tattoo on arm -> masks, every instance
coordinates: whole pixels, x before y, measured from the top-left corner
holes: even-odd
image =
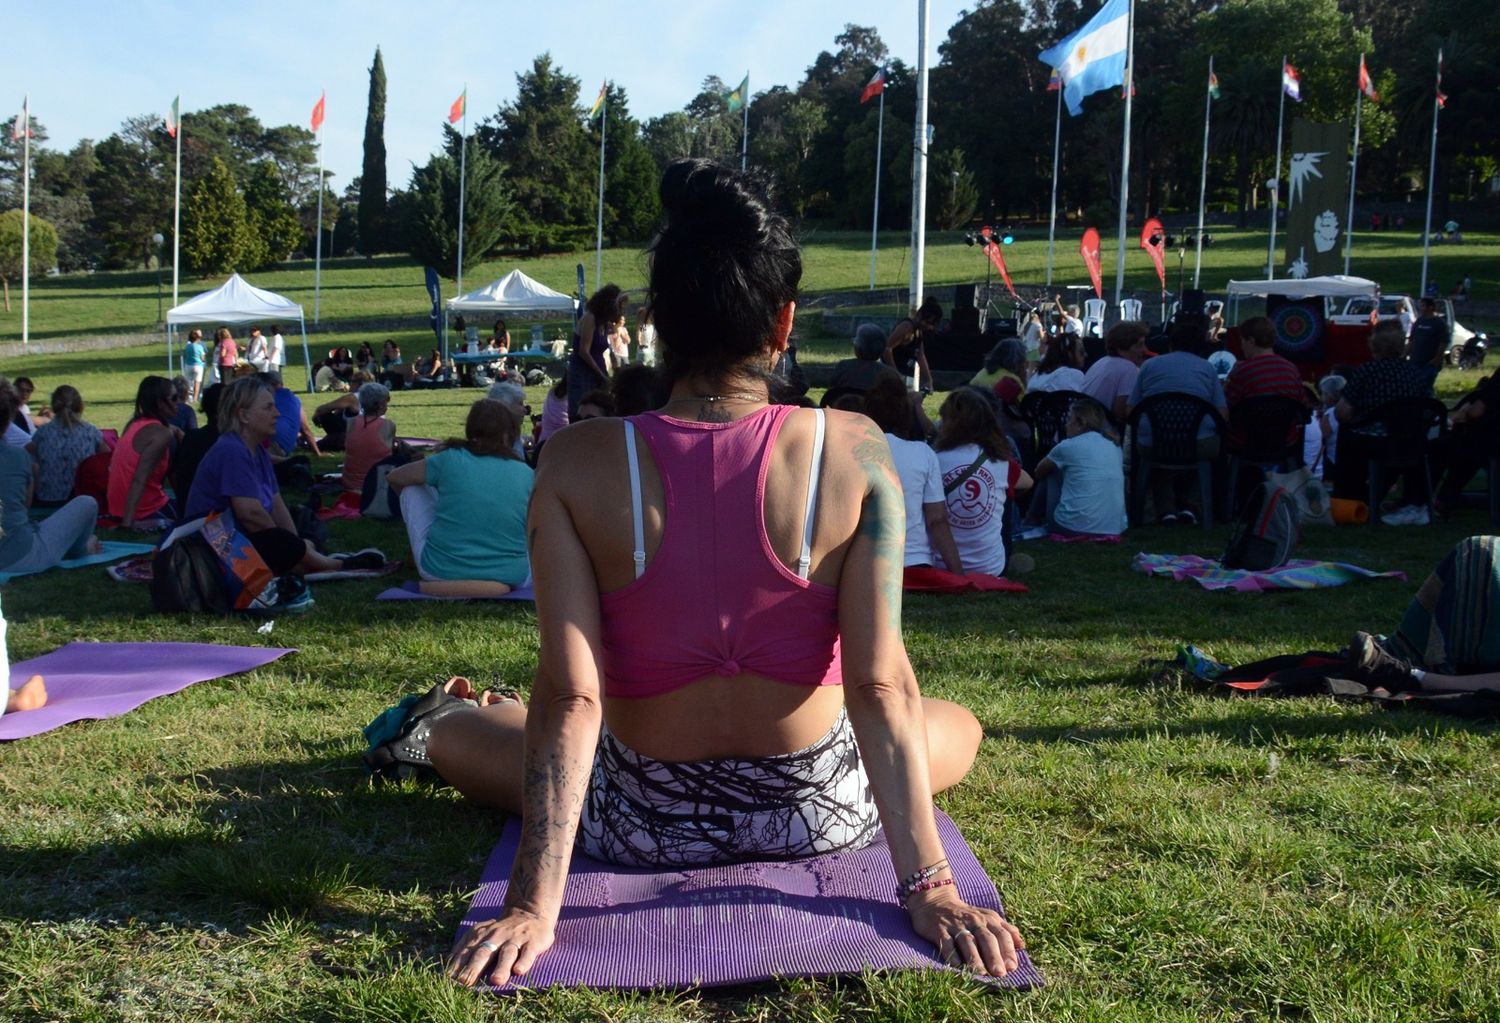
[[[870,485],[861,514],[860,531],[872,541],[879,597],[885,606],[887,626],[899,632],[901,623],[902,581],[905,541],[905,507],[900,483],[888,444],[873,428],[855,444],[855,458],[865,471]]]

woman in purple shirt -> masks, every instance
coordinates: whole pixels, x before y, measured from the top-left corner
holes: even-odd
[[[279,414],[271,387],[257,377],[241,377],[224,388],[218,411],[219,437],[198,466],[186,504],[185,521],[217,512],[232,511],[237,525],[275,575],[289,579],[280,596],[291,611],[312,606],[300,577],[302,573],[377,568],[384,565],[384,557],[377,551],[363,551],[350,557],[336,558],[320,554],[311,542],[302,539],[279,491],[267,446],[277,429]]]
[[[624,323],[627,299],[617,284],[607,284],[594,293],[587,303],[585,312],[576,325],[568,369],[568,409],[570,417],[575,417],[581,399],[594,390],[607,389],[609,378],[605,365],[605,354],[609,349],[609,336]]]

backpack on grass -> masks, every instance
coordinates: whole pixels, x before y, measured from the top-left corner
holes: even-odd
[[[1287,562],[1300,536],[1300,519],[1293,496],[1284,488],[1261,482],[1249,495],[1242,508],[1221,561],[1222,568],[1255,571],[1265,571],[1279,567]]]
[[[152,606],[160,612],[174,612],[228,614],[234,611],[265,611],[277,603],[277,582],[251,542],[239,531],[231,513],[215,513],[176,528],[153,555],[151,590]]]

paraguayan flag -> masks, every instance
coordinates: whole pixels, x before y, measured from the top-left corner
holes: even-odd
[[[1078,31],[1040,54],[1040,60],[1057,69],[1064,86],[1063,95],[1071,115],[1076,116],[1082,112],[1082,98],[1097,91],[1123,85],[1127,51],[1129,0],[1107,0],[1103,7]]]

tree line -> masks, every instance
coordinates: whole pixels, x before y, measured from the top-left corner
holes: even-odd
[[[711,75],[682,109],[639,121],[623,84],[610,82],[603,117],[587,115],[594,96],[544,52],[517,79],[516,97],[479,120],[466,139],[441,121],[433,155],[399,186],[387,180],[384,145],[385,71],[378,49],[371,65],[363,166],[340,197],[317,179],[313,133],[298,126],[265,127],[246,106],[230,104],[183,114],[183,255],[191,273],[264,266],[313,249],[318,191],[323,190],[324,254],[405,252],[452,275],[456,265],[460,165],[465,166],[465,264],[505,252],[532,253],[586,248],[594,236],[599,134],[606,132],[604,230],[610,244],[644,241],[658,217],[655,185],[662,167],[685,156],[738,161],[744,114],[730,108],[730,85]],[[1365,52],[1381,100],[1363,105],[1358,190],[1365,201],[1398,202],[1425,188],[1437,51],[1444,51],[1442,90],[1448,96],[1438,148],[1438,197],[1443,206],[1500,173],[1500,97],[1489,79],[1489,55],[1500,51],[1500,24],[1489,0],[1154,0],[1137,5],[1131,206],[1134,219],[1195,209],[1209,56],[1220,83],[1209,147],[1209,197],[1212,210],[1245,220],[1265,199],[1259,187],[1272,173],[1282,54],[1301,72],[1304,103],[1289,105],[1289,118],[1352,119],[1359,55]],[[1056,103],[1037,53],[1083,24],[1097,6],[1077,0],[981,0],[946,30],[931,77],[928,220],[937,227],[1047,216]],[[862,229],[871,223],[881,104],[858,97],[877,68],[886,68],[879,225],[896,230],[909,225],[915,70],[890,54],[876,28],[850,24],[810,63],[800,83],[768,87],[750,98],[747,161],[773,181],[788,209],[810,224]],[[151,235],[171,229],[173,142],[158,117],[141,116],[98,144],[85,140],[66,153],[48,148],[43,127],[33,122],[33,213],[56,228],[58,267],[129,267],[151,261]],[[1077,219],[1108,223],[1118,194],[1123,106],[1118,89],[1089,96],[1082,117],[1062,117],[1058,207]],[[0,210],[20,206],[18,141],[0,144]]]

